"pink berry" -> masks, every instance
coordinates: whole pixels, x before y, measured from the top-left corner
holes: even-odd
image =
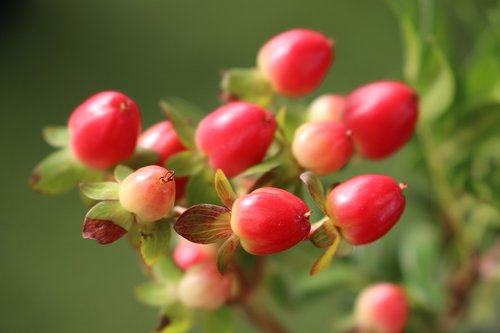
[[[89,167],[97,169],[105,169],[115,165],[133,155],[141,128],[140,112],[135,102],[122,93],[113,91],[104,91],[90,97],[74,110],[68,121],[68,126],[70,133],[72,150],[77,159]]]
[[[222,276],[219,272],[215,262],[205,262],[190,267],[180,281],[178,287],[178,295],[180,302],[188,308],[213,310],[218,308],[225,304],[229,299],[231,295],[232,285],[232,280],[230,276]]]
[[[364,289],[357,299],[355,307],[355,313],[357,325],[362,329],[368,332],[381,333],[400,333],[404,331],[408,318],[408,302],[403,289],[398,285],[390,283],[379,283]]]
[[[159,166],[147,166],[137,170],[128,176],[120,183],[119,190],[119,199],[123,208],[135,214],[143,222],[153,222],[167,216],[174,206],[175,194],[175,181],[168,170]]]
[[[295,245],[307,237],[311,226],[309,220],[310,211],[305,202],[296,196],[284,190],[271,187],[263,187],[252,192],[237,199],[232,206],[231,227],[234,233],[240,238],[240,242],[243,248],[248,252],[255,255],[267,255],[285,250]]]
[[[350,137],[350,133],[343,124],[330,121],[328,122],[311,122],[303,124],[296,130],[292,146],[292,151],[293,155],[301,166],[319,175],[326,175],[338,170],[344,166],[349,160],[354,148],[353,142]]]
[[[199,263],[211,261],[215,262],[217,250],[214,244],[200,244],[194,243],[189,241],[184,238],[180,238],[174,249],[173,254],[173,258],[175,262],[178,266],[184,270],[186,270],[190,267]]]
[[[331,121],[342,122],[343,120],[346,107],[346,98],[343,96],[335,94],[326,94],[320,96],[314,100],[312,102],[309,106],[307,112],[309,121]]]
[[[175,154],[186,150],[186,148],[182,143],[174,129],[170,121],[163,121],[158,123],[157,123],[147,129],[139,138],[138,145],[144,148],[150,149],[158,153],[160,157],[157,163],[158,165],[163,166],[170,157]],[[187,177],[176,178],[176,198],[177,200],[183,197],[186,187],[188,179]]]
[[[361,154],[368,159],[379,159],[384,158],[396,152],[411,138],[416,125],[418,114],[418,98],[414,90],[402,83],[389,81],[382,81],[367,84],[356,89],[348,95],[345,117],[345,124],[353,133],[353,139]]]
[[[334,54],[333,41],[317,31],[306,29],[293,29],[279,34],[268,41],[263,45],[259,51],[257,59],[257,63],[260,70],[263,74],[271,83],[276,91],[281,94],[287,96],[302,96],[307,94],[319,86],[327,72],[334,58]]]
[[[258,106],[244,102],[232,102],[217,109],[202,120],[197,128],[195,138],[198,149],[208,155],[211,166],[215,169],[219,168],[223,170],[227,177],[233,177],[250,167],[261,162],[273,140],[275,131],[277,126],[276,121],[272,113]]]
[[[327,207],[329,215],[340,230],[343,237],[346,241],[354,245],[366,244],[374,241],[378,239],[388,232],[396,223],[399,219],[405,207],[405,199],[402,193],[402,189],[407,185],[399,184],[393,179],[387,176],[379,175],[361,175],[344,182],[333,189],[327,196]]]

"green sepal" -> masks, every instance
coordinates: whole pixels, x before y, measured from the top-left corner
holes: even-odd
[[[90,182],[88,183],[81,183],[80,188],[81,192],[87,197],[94,200],[118,200],[118,191],[119,187],[118,183],[114,182]]]
[[[91,239],[96,241],[101,244],[108,244],[117,240],[127,233],[127,232],[131,227],[135,219],[134,215],[122,208],[118,201],[101,201],[89,210],[85,217],[83,230],[82,234],[84,239]]]
[[[231,267],[234,257],[235,252],[239,244],[239,238],[233,234],[221,245],[218,251],[217,256],[217,265],[218,269],[221,274],[225,274]]]
[[[175,170],[175,176],[180,177],[190,176],[200,172],[204,168],[209,168],[208,162],[206,160],[205,156],[196,151],[189,151],[183,151],[173,155],[167,160],[166,164],[166,168],[171,170]]]
[[[230,333],[235,332],[235,327],[234,318],[233,314],[228,307],[225,306],[213,311],[204,311],[202,316],[204,331],[206,333]]]
[[[310,275],[313,276],[325,270],[330,266],[333,259],[340,243],[341,238],[338,233],[332,233],[331,236],[333,239],[333,244],[329,245],[325,252],[319,257],[313,265],[310,271]]]
[[[154,150],[138,147],[134,153],[134,155],[128,159],[119,163],[129,167],[134,170],[143,167],[156,164],[160,158],[159,154]]]
[[[139,231],[141,235],[140,251],[142,259],[146,265],[150,266],[156,263],[168,253],[170,248],[171,228],[170,224],[172,219],[162,219],[157,221],[148,223],[139,223]]]
[[[154,282],[149,282],[139,286],[135,290],[135,294],[138,299],[143,303],[150,306],[155,307],[160,307],[172,304],[177,301],[175,285],[166,283]]]
[[[270,105],[274,98],[274,92],[271,84],[261,73],[257,68],[234,68],[223,72],[221,84],[221,90],[222,98],[227,101],[238,100],[246,101],[252,103],[265,107]]]
[[[54,195],[61,194],[68,191],[77,186],[81,182],[87,179],[94,180],[102,171],[95,170],[87,168],[75,159],[69,149],[61,149],[52,153],[40,162],[33,170],[29,183],[33,190],[46,194]]]
[[[183,144],[186,147],[190,150],[196,150],[196,146],[194,141],[194,137],[195,131],[194,127],[190,125],[188,121],[183,118],[173,105],[170,104],[166,101],[160,101],[160,106],[169,119],[172,123],[176,133]]]
[[[189,204],[192,205],[205,203],[212,204],[219,204],[220,200],[215,189],[214,184],[214,171],[210,168],[206,167],[201,170],[197,173],[191,176],[188,181],[186,191],[186,197]]]
[[[230,210],[225,207],[208,204],[200,204],[191,207],[179,216],[174,226],[176,232],[183,237],[193,242],[203,244],[210,244],[228,238],[232,233],[230,224],[231,214]]]
[[[60,148],[67,147],[70,141],[70,136],[68,128],[65,126],[48,126],[43,129],[42,135],[45,141],[51,146],[56,148]]]
[[[300,178],[307,188],[313,200],[323,212],[323,213],[327,214],[326,199],[324,189],[320,179],[310,171],[308,171],[301,174]]]
[[[322,222],[317,222],[320,223],[309,235],[309,239],[313,245],[319,248],[324,248],[329,246],[333,244],[336,238],[338,238],[338,234],[332,221],[327,219]]]
[[[230,182],[221,169],[217,169],[215,176],[215,188],[218,195],[222,202],[228,209],[232,208],[234,202],[236,201],[237,197],[236,193],[234,191]]]
[[[114,170],[114,176],[115,180],[119,183],[123,181],[126,177],[134,172],[134,170],[124,165],[117,165]]]

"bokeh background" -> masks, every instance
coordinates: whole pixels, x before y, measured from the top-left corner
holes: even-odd
[[[163,0],[95,0],[77,1],[55,0],[4,0],[0,8],[0,143],[1,147],[0,282],[0,333],[30,332],[53,333],[150,332],[157,322],[156,310],[140,304],[133,295],[133,289],[146,279],[140,268],[137,256],[124,241],[104,247],[82,239],[81,230],[85,208],[81,205],[76,191],[59,197],[50,197],[33,193],[26,183],[34,165],[52,150],[42,140],[41,129],[48,124],[63,125],[74,108],[87,97],[101,90],[119,90],[130,96],[141,106],[145,127],[163,118],[157,102],[165,96],[178,96],[193,102],[208,112],[219,106],[218,91],[221,69],[253,66],[258,48],[270,37],[288,28],[307,27],[319,30],[335,39],[337,56],[333,67],[320,89],[303,101],[325,92],[346,93],[360,84],[381,79],[400,78],[402,60],[399,30],[396,18],[383,1],[365,0],[217,1]],[[282,313],[297,332],[324,332],[336,318],[335,307],[339,300],[325,294],[292,313]],[[406,152],[402,151],[388,160],[375,164],[358,161],[349,173],[380,172],[413,182],[416,189],[426,187],[412,167]],[[402,223],[418,218],[418,209],[410,202]],[[237,332],[254,332],[242,325]],[[390,237],[396,237],[399,225]]]

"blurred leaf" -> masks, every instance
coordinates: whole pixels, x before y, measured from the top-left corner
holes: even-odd
[[[219,197],[225,206],[229,209],[231,209],[234,202],[237,198],[237,196],[233,189],[231,184],[221,169],[217,169],[215,176],[215,188]]]
[[[133,249],[139,250],[140,249],[141,237],[139,230],[138,224],[137,223],[133,223],[130,228],[127,235],[128,237],[128,241],[130,245]]]
[[[205,203],[212,204],[216,204],[220,203],[220,200],[215,189],[214,184],[214,179],[215,175],[213,170],[209,168],[204,168],[197,173],[191,176],[188,181],[186,194],[187,200],[190,205]]]
[[[168,325],[159,332],[163,333],[186,333],[190,330],[194,323],[194,320],[192,312],[185,308],[176,304],[168,306],[164,309],[165,316],[169,319]]]
[[[166,165],[167,168],[175,171],[177,177],[181,177],[188,176],[195,174],[199,172],[204,168],[209,168],[208,162],[203,155],[196,151],[184,151],[173,155],[167,160]]]
[[[232,313],[228,307],[222,307],[218,309],[213,311],[203,311],[203,324],[205,333],[230,333],[235,332],[234,318]]]
[[[89,183],[80,183],[80,189],[84,195],[91,199],[98,200],[118,200],[118,191],[119,187],[117,182],[93,182]]]
[[[314,201],[323,212],[323,213],[327,214],[326,199],[324,189],[320,179],[315,175],[311,172],[308,171],[301,174],[300,178],[307,188],[311,196]]]
[[[244,177],[259,174],[265,173],[274,169],[280,165],[281,164],[279,160],[272,158],[270,159],[265,161],[259,164],[255,165],[241,173],[238,177]]]
[[[309,236],[309,240],[313,243],[313,245],[319,248],[324,248],[329,246],[333,244],[334,242],[339,236],[331,219],[327,219],[324,221],[318,223],[322,223],[316,229],[311,232]]]
[[[160,157],[157,152],[153,150],[140,147],[137,148],[133,156],[126,160],[119,162],[122,164],[131,168],[135,170],[145,166],[154,165],[159,161]]]
[[[329,246],[326,250],[316,261],[313,265],[310,271],[310,275],[313,276],[318,274],[322,272],[327,269],[330,265],[334,257],[341,239],[340,235],[337,235],[334,240],[333,244]],[[332,237],[334,237],[333,234]]]
[[[175,96],[169,96],[164,99],[169,102],[167,103],[170,105],[185,119],[189,119],[195,122],[195,123],[199,121],[207,112],[198,106],[189,101],[179,97]]]
[[[135,293],[136,297],[143,303],[150,306],[156,307],[160,307],[168,305],[174,303],[177,299],[174,285],[156,282],[149,282],[136,288]]]
[[[172,105],[165,101],[160,101],[160,106],[167,116],[172,123],[176,133],[183,144],[189,150],[196,150],[196,147],[194,139],[195,135],[195,130],[184,117],[182,117],[179,111]]]
[[[234,258],[234,254],[239,244],[239,238],[235,235],[231,235],[220,247],[217,254],[217,266],[220,273],[223,274],[227,272],[230,268]]]
[[[270,105],[274,97],[273,89],[269,81],[268,82],[257,68],[234,68],[223,72],[221,84],[221,92],[223,100],[227,102],[238,100],[245,101],[265,107]]]
[[[118,201],[101,201],[89,210],[85,217],[83,231],[83,238],[95,240],[101,244],[108,244],[113,242],[122,237],[130,228],[134,220],[133,214],[123,209]]]
[[[156,281],[163,282],[176,282],[180,280],[183,275],[183,273],[180,268],[176,265],[171,256],[165,256],[159,260],[153,267],[153,275]]]
[[[114,177],[117,182],[122,182],[126,177],[134,172],[134,170],[124,165],[117,165],[114,170]]]
[[[69,129],[65,126],[48,126],[43,129],[43,136],[46,142],[53,147],[57,148],[68,147],[70,140]]]
[[[141,236],[141,242],[140,249],[141,255],[146,265],[150,266],[156,263],[169,252],[171,233],[170,219],[163,219],[150,223],[143,223],[139,224],[139,229]]]

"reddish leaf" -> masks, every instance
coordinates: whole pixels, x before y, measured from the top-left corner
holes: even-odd
[[[83,238],[87,239],[91,239],[96,241],[101,244],[108,244],[112,243],[120,238],[126,234],[128,231],[121,227],[116,225],[110,221],[104,220],[93,219],[87,218],[84,223],[83,232],[82,231]]]

